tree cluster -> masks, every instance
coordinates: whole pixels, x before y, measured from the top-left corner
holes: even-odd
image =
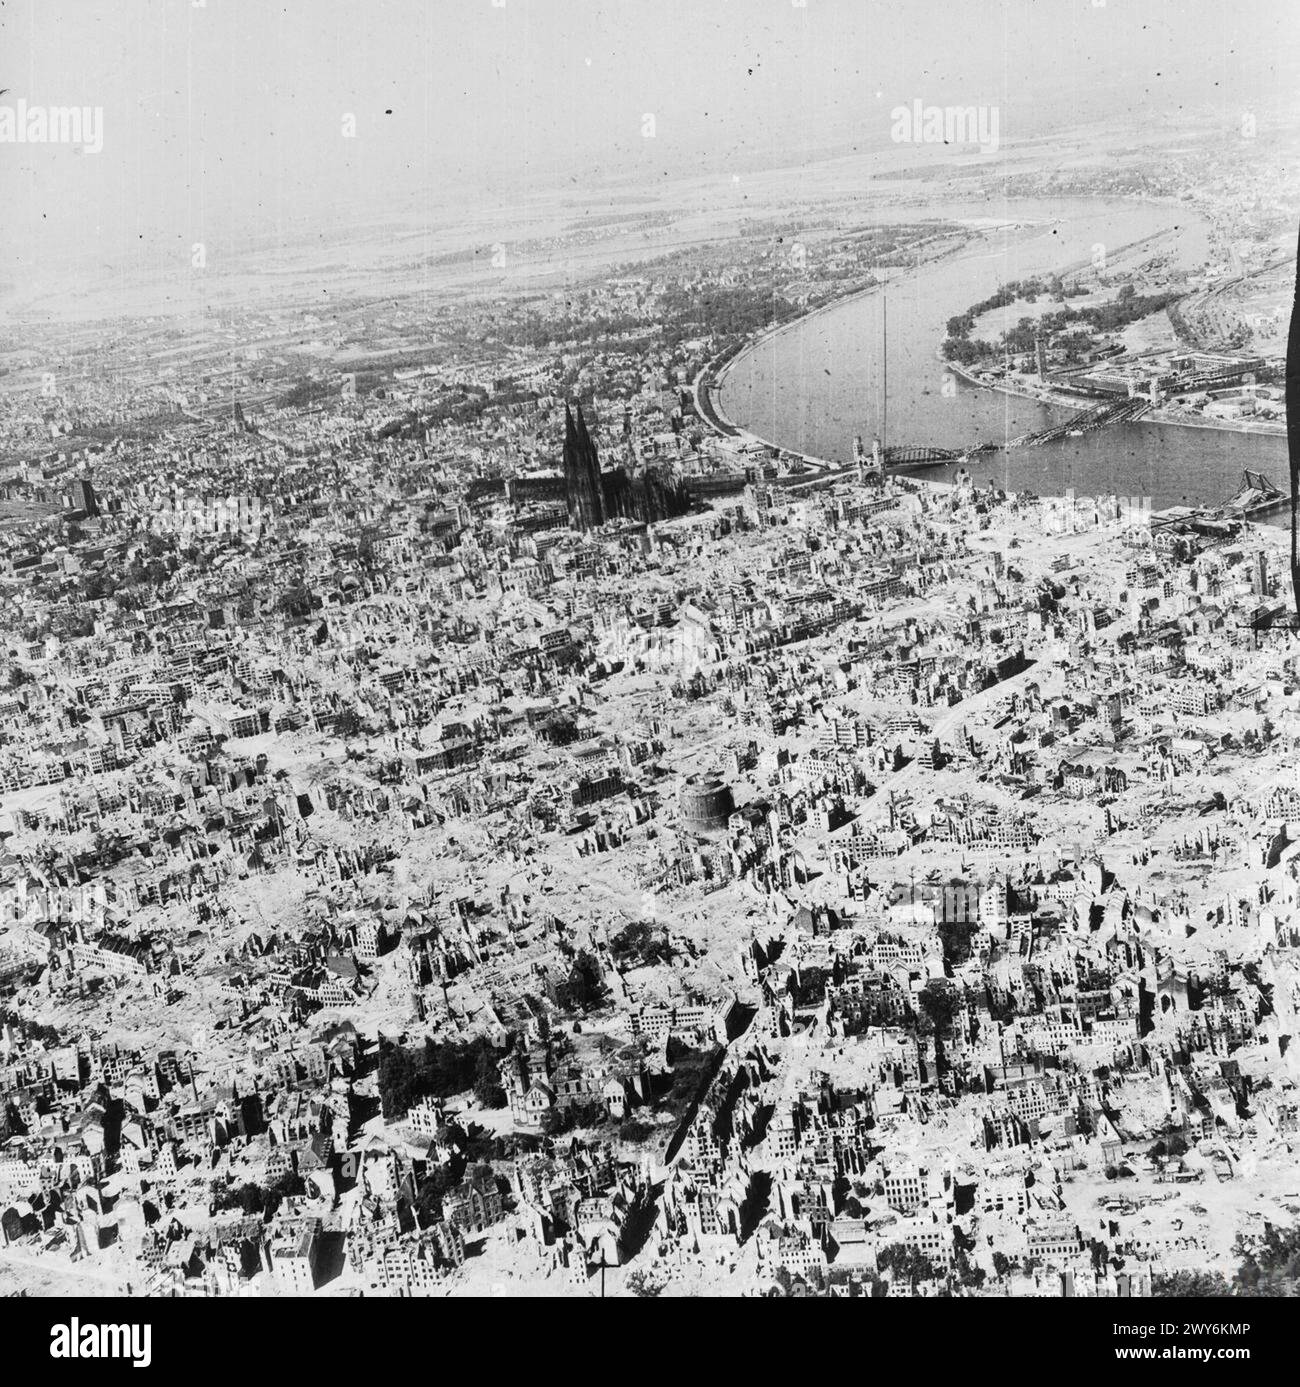
[[[499,1108],[505,1105],[505,1094],[500,1081],[496,1051],[487,1039],[479,1038],[468,1042],[428,1040],[421,1050],[396,1045],[384,1048],[380,1053],[378,1082],[383,1114],[386,1120],[392,1121],[404,1115],[414,1104],[427,1097],[442,1099],[473,1089],[476,1101],[483,1107]]]

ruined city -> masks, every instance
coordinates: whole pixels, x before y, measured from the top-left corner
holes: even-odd
[[[19,271],[0,332],[0,1291],[21,1297],[1114,1298],[1294,1295],[1300,1245],[1300,666],[1289,516],[1285,349],[1300,211],[1300,122],[1198,115],[1161,127],[1061,125],[1049,141],[980,109],[966,153],[879,109],[879,149],[733,174],[688,166],[607,199],[565,190],[414,233],[396,203],[342,244],[228,250],[196,232],[164,301],[153,258],[122,270],[111,312],[95,276],[58,293]],[[518,23],[513,0],[473,20]]]

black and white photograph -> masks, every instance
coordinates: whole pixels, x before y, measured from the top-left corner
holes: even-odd
[[[0,1331],[46,1373],[79,1358],[178,1372],[217,1330],[313,1370],[471,1334],[522,1358],[527,1300],[553,1345],[576,1307],[603,1373],[675,1332],[733,1341],[749,1302],[925,1344],[960,1368],[980,1333],[1092,1362],[1259,1360],[1300,1288],[1300,323],[1292,330],[1300,223],[1300,10],[1289,0],[12,0],[0,8]]]

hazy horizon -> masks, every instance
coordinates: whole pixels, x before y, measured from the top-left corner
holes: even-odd
[[[0,10],[0,30],[11,65],[0,75],[1,103],[103,109],[103,148],[91,154],[64,144],[0,144],[11,193],[5,278],[15,283],[56,279],[69,265],[137,276],[188,265],[193,244],[204,244],[213,262],[241,247],[325,242],[398,212],[437,227],[473,210],[561,190],[596,193],[613,184],[652,190],[665,179],[811,159],[888,142],[890,109],[903,102],[997,106],[1006,143],[1064,124],[1110,119],[1167,124],[1182,112],[1221,113],[1225,124],[1293,97],[1297,50],[1289,0],[1249,0],[1228,10],[1208,0],[1135,6],[1120,0],[975,0],[942,12],[894,0],[503,0],[429,6],[416,0],[297,0],[272,8],[255,0],[106,0],[90,9],[71,0],[27,0]]]

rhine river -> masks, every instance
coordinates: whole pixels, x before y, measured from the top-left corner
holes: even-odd
[[[987,232],[953,255],[899,274],[888,286],[887,444],[963,449],[985,441],[997,444],[1058,421],[1068,412],[956,380],[936,354],[949,320],[1009,281],[1090,264],[1099,246],[1112,260],[1127,246],[1161,235],[1151,248],[1165,250],[1178,238],[1190,263],[1203,263],[1207,245],[1205,224],[1190,207],[1134,200],[1018,200],[889,208],[883,220],[996,218],[1012,224]],[[812,313],[755,343],[735,361],[721,383],[720,406],[733,423],[778,446],[840,463],[851,461],[853,436],[861,433],[867,446],[880,427],[883,295],[877,290]],[[1040,446],[981,454],[968,465],[977,484],[995,479],[1005,490],[1148,497],[1153,508],[1223,501],[1237,489],[1243,467],[1256,469],[1285,491],[1288,472],[1285,436],[1135,422]],[[915,476],[951,480],[955,466],[916,469]]]

